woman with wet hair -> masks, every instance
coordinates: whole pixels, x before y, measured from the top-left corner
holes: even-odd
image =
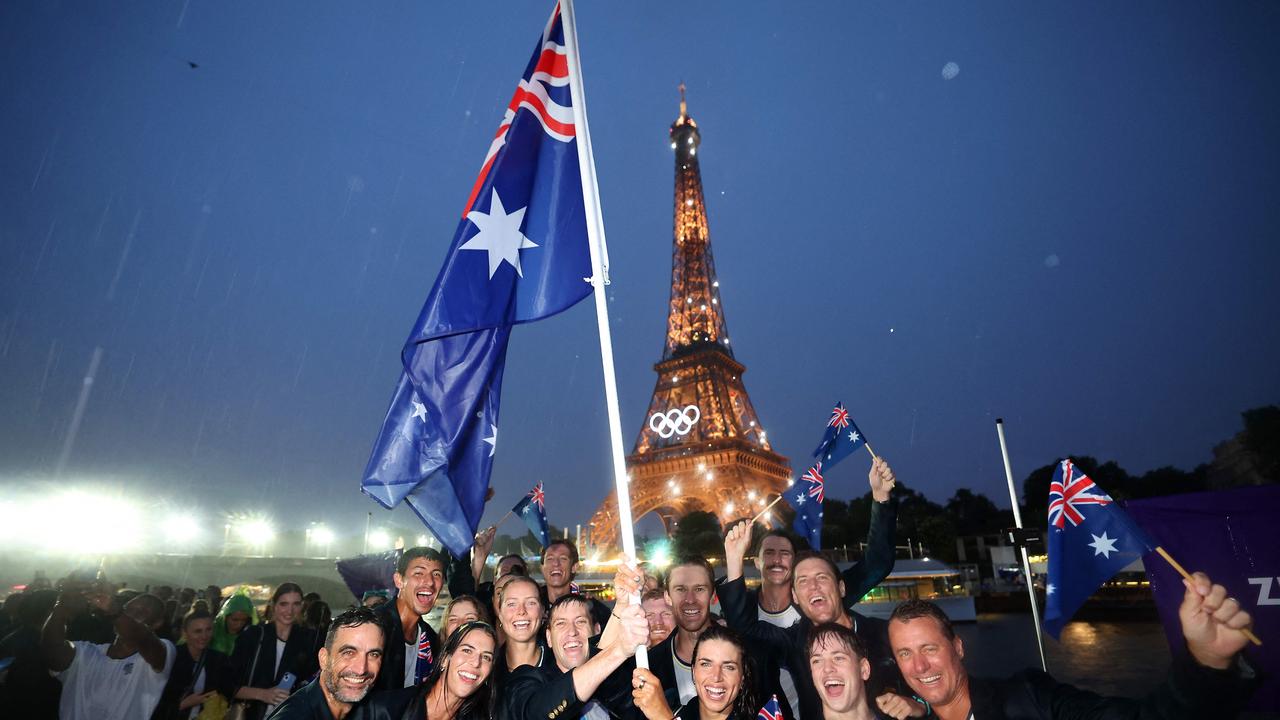
[[[441,640],[446,642],[450,634],[458,627],[468,622],[480,621],[488,623],[490,619],[488,613],[479,598],[469,595],[463,595],[452,598],[445,610],[441,636]]]
[[[662,684],[652,672],[637,668],[632,677],[633,697],[636,706],[648,720],[754,720],[763,703],[758,694],[757,681],[743,641],[739,635],[730,629],[713,624],[701,634],[694,647],[692,675],[696,696],[678,710],[673,718],[666,701]]]
[[[432,672],[421,685],[373,694],[358,711],[360,720],[491,720],[496,703],[496,685],[493,675],[497,650],[497,637],[494,628],[486,622],[472,621],[458,626],[448,637],[440,660],[436,663]]]
[[[248,703],[245,712],[246,720],[260,720],[284,700],[296,689],[308,682],[318,671],[317,653],[321,642],[315,629],[307,627],[302,623],[301,610],[303,593],[298,584],[287,582],[277,587],[270,600],[270,621],[247,629],[237,638],[231,661],[237,684],[234,700]]]
[[[546,649],[541,629],[545,610],[540,587],[534,580],[526,576],[506,576],[512,578],[503,584],[497,594],[498,620],[503,640],[495,675],[499,683],[510,672],[523,665],[542,667],[553,661]]]

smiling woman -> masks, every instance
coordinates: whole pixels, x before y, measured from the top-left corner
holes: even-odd
[[[494,628],[487,623],[476,621],[460,625],[450,636],[444,647],[443,657],[423,684],[401,690],[379,693],[371,696],[360,717],[370,720],[400,720],[410,718],[437,720],[486,720],[491,717],[495,701],[495,684],[492,680],[497,637]]]

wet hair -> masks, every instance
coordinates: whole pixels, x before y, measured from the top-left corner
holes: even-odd
[[[954,640],[956,636],[950,619],[942,609],[934,603],[917,598],[904,601],[895,608],[890,617],[890,622],[896,621],[905,623],[911,620],[928,617],[932,618],[938,622],[944,634],[948,640]]]
[[[297,593],[301,598],[304,594],[301,587],[297,584],[292,582],[285,582],[278,586],[273,593],[271,597],[270,605],[274,605],[279,602],[280,598],[289,593]]]
[[[473,595],[460,595],[452,598],[447,605],[443,614],[443,618],[447,619],[456,605],[463,603],[472,605],[475,609],[478,616],[478,620],[485,622],[490,622],[488,609],[484,605],[479,598]]]
[[[460,625],[449,637],[445,643],[441,656],[424,683],[424,695],[429,693],[436,683],[442,678],[449,660],[456,652],[465,638],[473,632],[484,632],[494,641],[494,660],[490,666],[490,671],[483,684],[460,704],[454,716],[456,720],[487,720],[494,717],[497,704],[497,684],[494,677],[499,650],[495,628],[486,622],[472,621]]]
[[[703,568],[707,574],[709,583],[715,584],[715,572],[709,561],[705,557],[698,555],[688,554],[682,556],[675,562],[670,567],[667,572],[667,578],[668,584],[672,573],[676,568],[690,566],[695,566]]]
[[[759,695],[760,691],[757,686],[756,671],[753,661],[749,655],[744,641],[740,635],[729,628],[712,623],[698,638],[693,651],[693,665],[696,669],[699,650],[704,642],[716,640],[727,642],[738,648],[740,658],[741,678],[737,695],[731,708],[730,717],[741,718],[749,718],[755,715],[763,704]]]
[[[655,588],[657,589],[648,590],[643,593],[641,597],[641,603],[652,600],[666,600],[666,591],[661,588]]]
[[[328,651],[332,652],[337,632],[341,628],[352,628],[368,624],[374,624],[378,629],[385,645],[385,632],[372,608],[361,606],[352,606],[332,619],[325,634],[325,642],[324,646]]]
[[[502,563],[509,559],[514,558],[519,561],[519,565],[514,565],[508,572],[512,571],[517,567],[521,569],[523,574],[527,574],[527,565],[524,559],[520,554],[510,553],[511,554],[504,555],[498,558],[495,568],[500,567]]]
[[[446,572],[449,565],[447,558],[439,551],[428,547],[419,546],[405,549],[401,554],[397,564],[397,573],[403,576],[407,571],[410,564],[413,560],[421,558],[429,561],[438,563],[441,567],[442,572]]]
[[[838,584],[842,579],[839,570],[834,561],[821,552],[810,549],[805,549],[795,554],[793,560],[792,566],[793,570],[792,575],[792,581],[793,587],[796,580],[796,575],[795,570],[804,561],[816,559],[821,561],[828,567],[832,574],[833,580]]]
[[[547,614],[547,624],[549,629],[551,619],[559,608],[570,605],[580,605],[585,609],[590,620],[594,627],[595,621],[591,615],[592,603],[588,597],[578,593],[570,593],[561,597],[551,604],[550,608]]]
[[[775,537],[783,539],[787,541],[793,553],[795,553],[797,546],[796,540],[793,534],[781,528],[775,528],[769,530],[761,536],[760,541],[757,545],[756,553],[759,553],[765,539]]]
[[[536,595],[539,601],[540,607],[545,607],[541,592],[541,586],[531,578],[527,576],[514,576],[511,580],[506,581],[498,592],[495,598],[498,606],[501,606],[503,600],[511,587],[518,584],[527,584],[533,587],[537,591]]]
[[[861,659],[868,657],[866,647],[862,640],[853,630],[834,622],[828,622],[811,627],[806,639],[805,654],[810,658],[817,648],[834,644],[843,647]]]
[[[314,600],[307,608],[304,614],[304,619],[307,626],[314,628],[321,633],[325,632],[332,622],[332,614],[330,606],[322,600]]]
[[[197,620],[206,619],[210,620],[212,622],[214,618],[213,614],[206,610],[196,609],[191,609],[182,619],[182,628],[185,630],[190,623]]]
[[[552,539],[549,543],[543,550],[540,556],[540,560],[544,565],[547,554],[550,549],[557,546],[563,546],[567,548],[569,552],[571,565],[579,562],[580,558],[578,550],[573,542],[564,537],[559,539]]]

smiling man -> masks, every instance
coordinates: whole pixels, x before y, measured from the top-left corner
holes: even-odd
[[[292,695],[269,716],[271,720],[343,720],[366,696],[374,686],[382,664],[384,637],[383,631],[373,610],[359,606],[342,613],[333,619],[326,636],[324,645],[318,652],[320,668],[319,682],[311,683]]]
[[[804,720],[814,720],[822,716],[822,707],[818,692],[812,681],[810,664],[806,651],[806,639],[811,628],[825,623],[836,623],[855,632],[863,642],[871,668],[868,695],[878,696],[888,692],[901,696],[907,691],[889,649],[886,621],[861,615],[849,609],[852,603],[847,596],[846,586],[835,564],[823,554],[808,550],[796,554],[792,574],[792,598],[802,616],[798,622],[788,627],[780,627],[761,619],[749,604],[742,574],[744,556],[750,541],[750,525],[744,521],[733,527],[725,538],[726,562],[726,580],[720,587],[721,606],[728,624],[746,636],[753,648],[753,655],[762,667],[788,667],[794,679],[798,703],[794,715]],[[923,704],[912,703],[911,714],[922,716],[927,712]]]
[[[673,710],[682,707],[696,695],[692,672],[693,651],[699,637],[712,623],[710,608],[715,595],[714,572],[708,561],[701,556],[684,556],[669,568],[667,586],[667,597],[675,615],[675,630],[666,639],[652,648],[649,654],[650,669],[660,681],[667,695],[667,701]]]
[[[591,651],[591,639],[600,629],[591,616],[589,599],[577,594],[568,594],[554,603],[549,613],[546,639],[554,659],[554,667],[549,662],[542,666],[524,665],[512,671],[506,679],[497,720],[548,720],[589,718],[593,720],[605,720],[611,715],[624,712],[630,697],[630,676],[634,665],[629,662],[637,647],[643,645],[648,634],[648,623],[639,605],[621,604],[614,611],[604,637],[613,638],[596,652]],[[638,574],[634,586],[616,588],[621,597],[638,590]],[[634,569],[623,567],[618,574],[628,571],[634,574]]]
[[[869,679],[871,670],[862,641],[852,630],[836,623],[825,623],[813,627],[808,635],[806,648],[812,680],[822,702],[823,720],[871,720],[884,717],[870,707],[867,700],[865,683]]]
[[[401,555],[394,578],[398,593],[394,601],[378,606],[374,612],[386,637],[382,659],[385,668],[376,684],[379,689],[394,689],[412,686],[424,680],[431,671],[435,653],[439,651],[438,633],[422,618],[432,610],[445,583],[446,558],[439,551],[424,547],[407,548]]]
[[[1114,720],[1145,718],[1234,718],[1248,696],[1252,670],[1238,656],[1248,641],[1243,631],[1253,625],[1250,615],[1203,573],[1194,573],[1185,590],[1179,617],[1188,653],[1177,655],[1164,682],[1142,700],[1101,696],[1057,681],[1040,670],[1026,670],[1004,680],[971,678],[964,666],[965,650],[963,641],[954,633],[949,619],[939,607],[925,600],[910,600],[896,607],[889,622],[889,636],[898,665],[912,690],[931,705],[932,712],[942,720],[1005,718],[1012,720],[1054,720],[1058,718],[1104,717]]]

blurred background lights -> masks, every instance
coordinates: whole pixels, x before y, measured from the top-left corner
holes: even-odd
[[[179,513],[169,516],[162,521],[161,531],[166,542],[175,543],[185,545],[197,540],[201,534],[200,526],[197,521],[192,515]]]

